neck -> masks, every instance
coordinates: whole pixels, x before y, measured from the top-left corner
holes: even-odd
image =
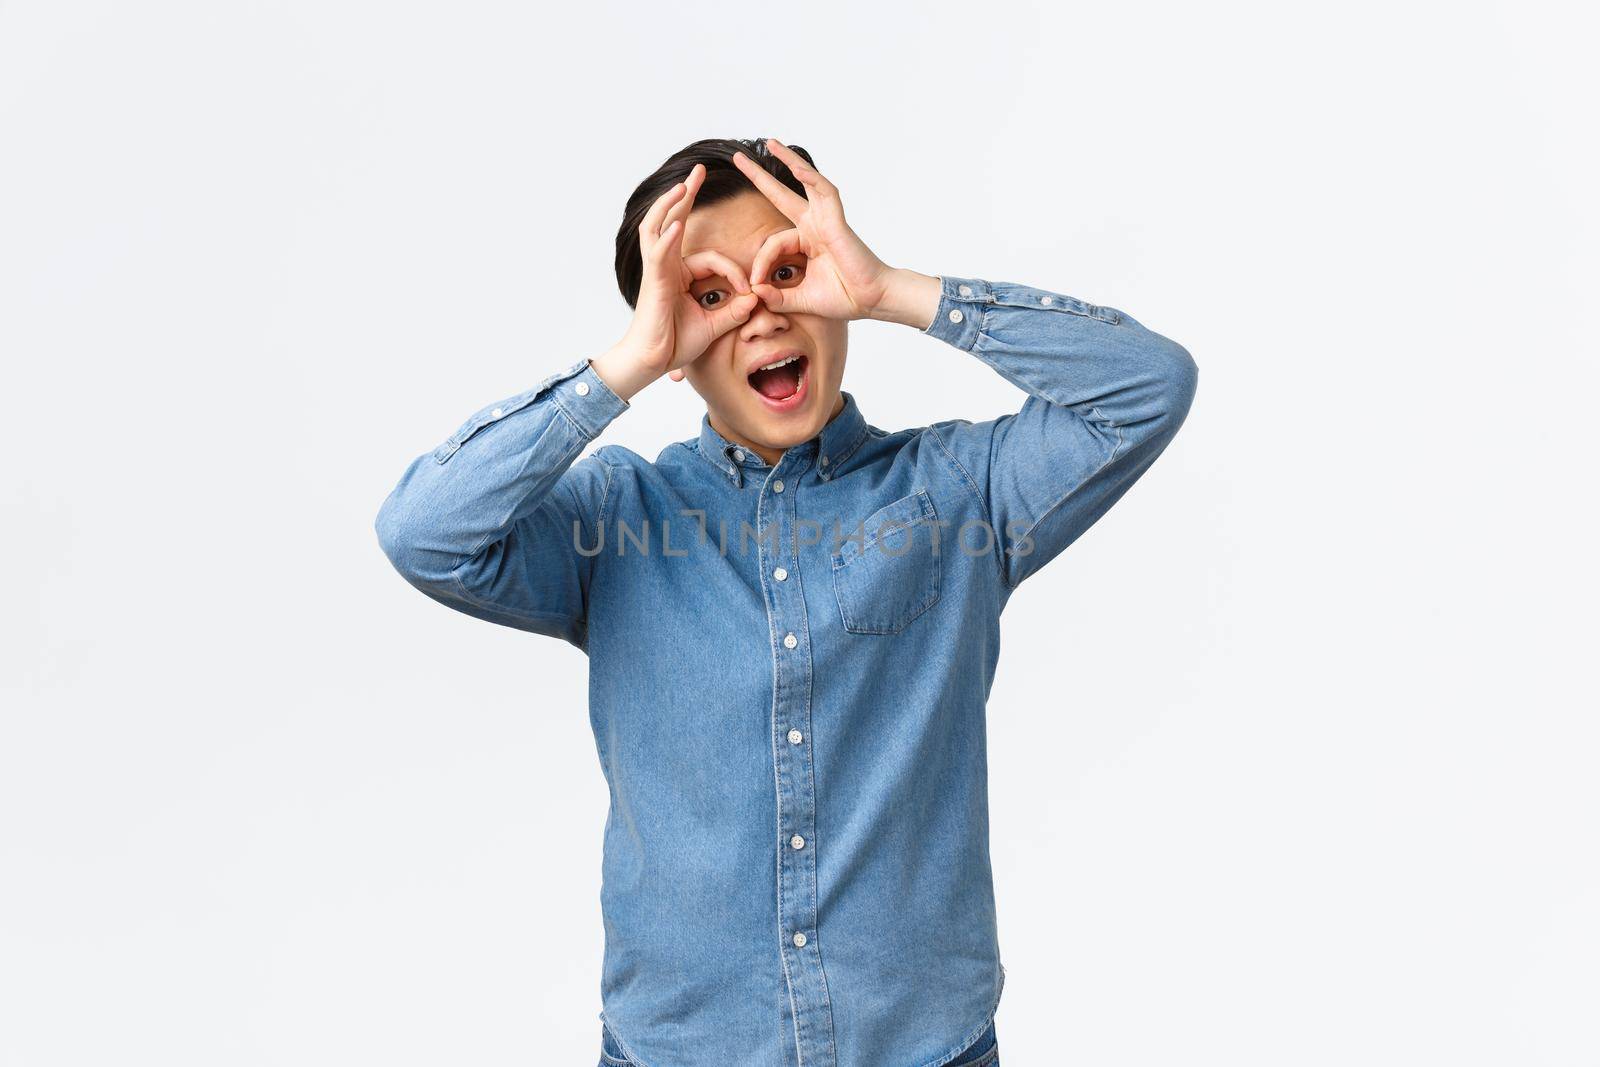
[[[725,427],[717,415],[708,411],[708,418],[713,429],[727,440],[759,456],[769,465],[776,466],[789,446],[777,447],[754,441]],[[841,392],[828,418],[829,423],[843,410],[845,401]]]

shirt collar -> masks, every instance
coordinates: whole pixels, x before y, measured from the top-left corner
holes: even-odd
[[[867,435],[867,425],[852,392],[840,390],[845,404],[814,438],[787,448],[779,463],[793,467],[797,461],[814,459],[819,479],[826,481],[839,473]],[[713,428],[708,413],[702,415],[697,450],[706,460],[724,472],[736,486],[742,486],[745,471],[766,471],[770,467],[759,455],[727,440]]]

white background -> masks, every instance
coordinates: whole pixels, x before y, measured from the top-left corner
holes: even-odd
[[[311,2],[92,4],[0,1],[0,350],[4,357],[4,709],[0,735],[0,1063],[51,1065],[591,1064],[599,1057],[600,841],[608,802],[585,709],[586,659],[572,647],[446,612],[404,584],[381,554],[370,523],[404,466],[480,407],[612,344],[628,322],[610,267],[624,198],[668,153],[701,136],[775,136],[812,150],[862,237],[890,264],[1048,287],[1124,310],[1191,349],[1202,371],[1188,425],[1130,496],[1012,601],[990,714],[993,852],[1007,985],[996,1025],[1007,1065],[1594,1064],[1600,1057],[1600,732],[1593,680],[1596,202],[1592,29],[1536,6],[1504,4],[570,5]],[[855,323],[846,385],[883,428],[1014,411],[1024,396],[976,360],[902,326]],[[699,426],[691,387],[662,381],[601,437],[651,456]]]

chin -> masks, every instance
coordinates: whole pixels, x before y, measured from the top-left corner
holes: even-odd
[[[798,347],[786,353],[772,353],[773,358],[789,357],[731,381],[723,379],[717,383],[716,392],[721,398],[722,417],[741,435],[766,447],[782,450],[811,439],[828,423],[840,401],[839,384],[830,370],[831,359],[820,359]]]
[[[808,441],[823,429],[833,415],[840,396],[838,388],[803,379],[797,392],[777,403],[755,394],[743,404],[748,416],[753,438],[761,440],[773,447],[785,448]]]

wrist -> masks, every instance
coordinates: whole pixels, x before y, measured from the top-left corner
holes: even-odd
[[[902,268],[893,268],[882,298],[869,314],[872,319],[897,323],[925,330],[932,322],[938,308],[942,293],[941,278]]]
[[[661,376],[661,372],[653,368],[634,354],[623,344],[619,343],[598,356],[592,357],[589,361],[596,375],[622,400],[628,401],[652,382]]]

